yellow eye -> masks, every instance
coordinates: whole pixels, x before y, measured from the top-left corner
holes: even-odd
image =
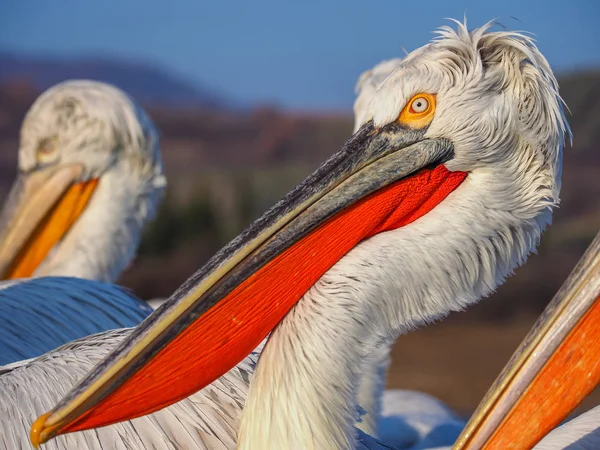
[[[38,146],[37,153],[37,159],[39,163],[45,163],[50,161],[54,159],[57,145],[57,140],[54,138],[46,138],[41,140]]]
[[[429,103],[428,100],[423,97],[418,97],[418,98],[414,100],[411,104],[411,112],[414,113],[421,113],[426,112],[429,107]]]
[[[400,114],[398,120],[399,122],[412,128],[420,129],[429,125],[433,119],[435,111],[435,95],[422,93],[419,93],[412,97]]]

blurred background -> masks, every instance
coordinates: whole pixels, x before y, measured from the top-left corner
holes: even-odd
[[[25,112],[41,91],[65,79],[88,78],[112,83],[130,94],[145,107],[162,133],[162,149],[169,183],[167,196],[153,225],[146,231],[138,258],[119,281],[143,298],[167,296],[222,246],[334,152],[351,135],[354,86],[360,74],[383,59],[397,57],[429,42],[436,27],[449,24],[445,18],[463,19],[466,13],[471,29],[496,18],[497,27],[531,31],[558,76],[574,135],[573,146],[565,149],[562,200],[551,228],[546,232],[538,252],[498,292],[475,307],[397,340],[389,381],[391,387],[421,390],[435,395],[463,414],[471,412],[600,227],[600,39],[600,6],[596,1],[510,0],[499,2],[448,0],[409,2],[386,0],[305,1],[289,2],[284,0],[211,2],[195,0],[105,0],[98,2],[67,0],[18,2],[11,0],[0,5],[0,202],[4,199],[16,172],[19,128]],[[585,406],[600,404],[600,392],[595,392]]]

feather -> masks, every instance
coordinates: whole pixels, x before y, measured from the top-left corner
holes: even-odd
[[[0,315],[3,319],[0,328],[0,366],[9,363],[41,355],[67,342],[110,329],[136,326],[154,310],[146,304],[121,288],[107,283],[68,277],[45,277],[33,279],[8,282],[9,286],[0,289]]]

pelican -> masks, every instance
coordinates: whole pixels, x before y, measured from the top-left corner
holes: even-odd
[[[428,395],[416,392],[397,390],[385,390],[381,398],[381,409],[379,405],[377,387],[385,386],[385,373],[390,364],[390,346],[383,346],[371,356],[376,370],[364,374],[358,389],[358,400],[361,405],[372,405],[368,412],[380,417],[378,427],[370,428],[371,422],[364,415],[357,427],[367,432],[376,433],[384,442],[404,448],[418,443],[418,448],[441,447],[449,442],[453,442],[466,424],[443,404]],[[557,428],[544,438],[536,448],[542,450],[561,449],[569,445],[580,445],[582,449],[593,449],[600,448],[600,433],[597,429],[600,422],[600,407],[599,407]],[[380,84],[401,64],[402,59],[396,58],[383,61],[360,75],[355,89],[357,94],[354,106],[355,122],[354,131],[358,130],[368,109],[371,100]],[[381,374],[383,380],[368,376]]]
[[[0,280],[47,276],[77,277],[112,283],[132,259],[138,246],[142,228],[154,215],[166,184],[156,130],[146,113],[123,92],[112,86],[99,82],[79,80],[60,83],[44,92],[34,103],[26,114],[21,130],[19,154],[19,173],[0,216]],[[150,312],[140,308],[139,300],[130,298],[126,307],[123,292],[115,290],[112,301],[103,301],[110,289],[99,284],[99,296],[89,297],[88,304],[95,303],[97,308],[80,309],[77,299],[89,291],[89,285],[81,286],[81,281],[62,279],[63,289],[73,288],[73,296],[51,303],[55,292],[46,282],[33,282],[27,287],[25,280],[3,293],[2,307],[14,313],[13,320],[20,325],[21,333],[13,334],[14,329],[3,328],[0,343],[0,362],[5,363],[39,355],[71,340],[110,328],[118,328],[138,324]],[[31,292],[37,288],[47,301],[23,304],[24,300],[32,301]],[[62,336],[61,342],[39,334],[50,326],[55,337]],[[81,311],[77,319],[79,326],[73,326],[73,310]],[[53,318],[47,315],[47,307],[56,308]],[[16,335],[20,340],[20,347],[15,346]]]
[[[355,393],[370,353],[406,332],[474,303],[494,290],[534,250],[558,200],[563,143],[569,131],[561,105],[557,84],[549,65],[529,38],[517,32],[489,32],[489,24],[471,32],[458,22],[456,30],[443,26],[434,42],[409,54],[376,91],[360,129],[325,163],[195,273],[165,303],[116,346],[90,373],[32,426],[31,439],[34,446],[57,438],[102,439],[89,430],[156,412],[195,393],[211,392],[215,381],[240,369],[238,365],[268,335],[241,406],[235,409],[235,444],[228,447],[218,430],[210,430],[211,448],[276,449],[383,448],[354,427],[359,412]]]
[[[600,383],[600,339],[598,332],[600,314],[600,231],[578,264],[505,367],[475,412],[452,449],[459,450],[529,449],[541,441],[535,448],[546,450],[563,448],[587,450],[597,449],[600,442],[600,408],[595,408],[546,434],[562,421]]]
[[[73,276],[109,282],[113,282],[132,259],[138,246],[142,226],[153,216],[166,185],[156,131],[148,116],[126,94],[114,87],[100,82],[78,80],[63,82],[49,89],[40,96],[26,114],[21,131],[19,154],[19,174],[0,217],[0,274],[4,279],[49,275]]]

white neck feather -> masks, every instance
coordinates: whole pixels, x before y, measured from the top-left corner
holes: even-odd
[[[238,443],[240,449],[313,449],[354,448],[356,444],[357,390],[365,364],[372,364],[372,354],[391,344],[401,334],[465,307],[490,294],[534,249],[551,217],[552,193],[545,178],[533,176],[536,160],[504,161],[473,171],[460,186],[427,215],[400,229],[376,235],[357,246],[318,281],[274,330],[261,355],[257,369],[251,383],[243,414]]]
[[[320,292],[321,282],[312,288],[272,333],[260,356],[259,363],[253,376],[243,412],[238,442],[238,449],[306,449],[353,448],[354,434],[347,431],[352,429],[358,414],[355,402],[347,400],[354,398],[361,368],[361,360],[368,355],[361,353],[366,348],[360,338],[369,339],[368,322],[353,319],[365,316],[367,305],[347,298],[344,292],[327,297],[332,303],[323,302],[325,292]]]
[[[101,176],[98,186],[84,211],[61,242],[56,245],[33,276],[71,276],[109,282],[114,282],[134,257],[139,244],[142,229],[146,222],[153,218],[165,185],[164,176],[141,176],[130,168],[127,160],[121,160]]]

